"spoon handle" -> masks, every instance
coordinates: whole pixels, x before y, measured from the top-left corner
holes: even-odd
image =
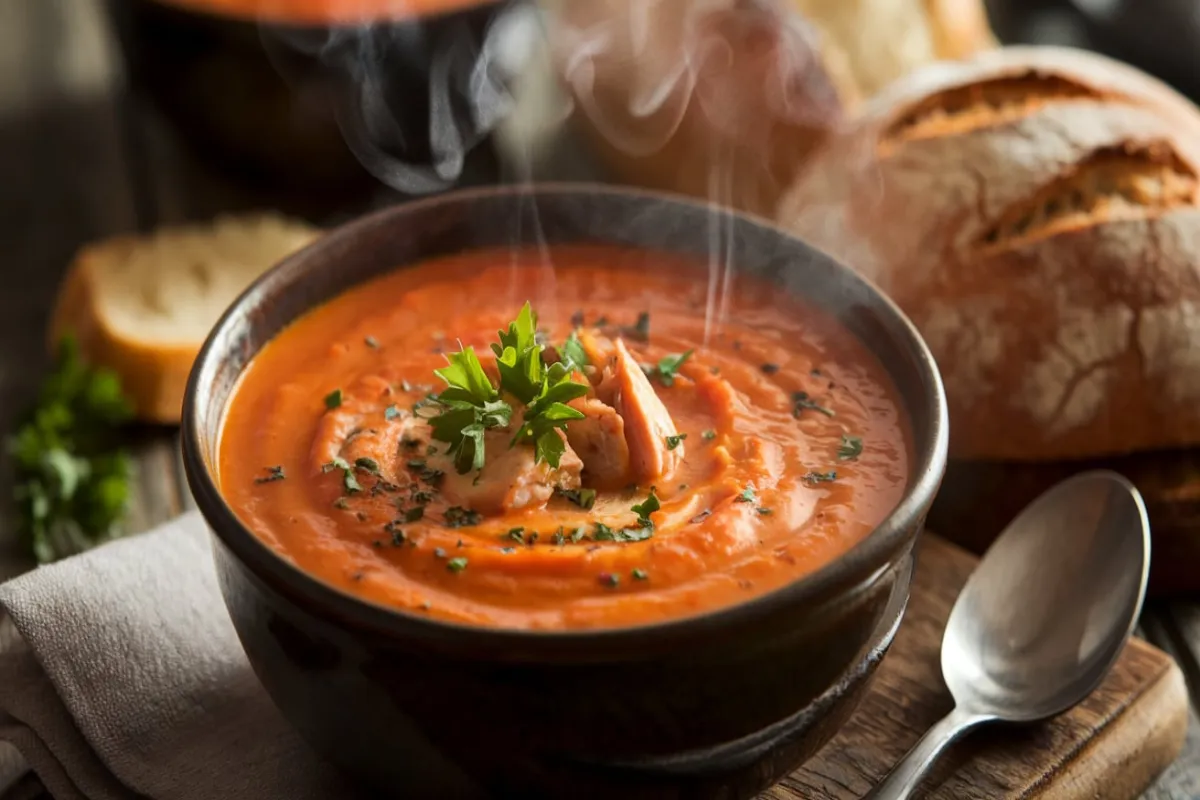
[[[932,726],[881,782],[866,796],[863,800],[904,800],[910,797],[937,758],[946,747],[974,727],[993,720],[991,716],[966,712],[956,708]]]

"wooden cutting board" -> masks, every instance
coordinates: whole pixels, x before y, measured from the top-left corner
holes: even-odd
[[[1171,657],[1139,639],[1132,640],[1103,684],[1080,706],[1042,725],[983,728],[949,749],[924,787],[925,797],[941,800],[1084,800],[1124,800],[1138,797],[1179,753],[1184,743],[1188,717],[1188,698],[1182,674]],[[920,544],[911,600],[894,644],[884,660],[864,701],[839,735],[801,769],[761,796],[778,800],[848,800],[862,797],[933,723],[951,709],[951,701],[941,679],[939,651],[943,629],[953,602],[978,560],[963,549],[927,533]]]

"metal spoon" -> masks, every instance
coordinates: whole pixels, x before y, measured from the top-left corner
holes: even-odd
[[[1144,597],[1149,570],[1150,532],[1143,501],[1133,485],[1115,473],[1096,471],[1070,478],[1044,493],[1013,520],[985,555],[959,595],[948,620],[941,651],[942,673],[956,706],[929,730],[866,799],[897,800],[909,797],[945,747],[970,730],[990,722],[1028,723],[1049,718],[1079,703],[1098,686],[1122,650],[1135,625]]]

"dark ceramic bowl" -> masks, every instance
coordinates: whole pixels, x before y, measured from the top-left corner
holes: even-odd
[[[524,0],[480,0],[443,13],[353,24],[290,23],[223,16],[156,0],[106,0],[133,90],[150,100],[207,162],[259,189],[265,185],[285,191],[317,191],[357,197],[377,179],[361,164],[361,143],[352,148],[345,141],[365,136],[398,163],[427,166],[436,160],[430,140],[431,66],[448,59],[452,85],[445,92],[459,128],[478,141],[468,151],[459,182],[488,181],[497,170],[490,133],[505,111],[509,73],[497,67],[473,77],[484,79],[469,87],[476,56],[490,37],[509,29],[497,25],[502,16],[522,10]],[[368,92],[374,111],[362,107]],[[368,114],[374,121],[370,126],[358,124]]]
[[[315,748],[365,784],[405,796],[712,797],[745,798],[778,780],[815,752],[847,717],[893,635],[908,595],[912,547],[945,469],[948,414],[936,365],[915,330],[890,301],[851,270],[766,223],[735,214],[725,221],[737,267],[832,312],[886,364],[912,423],[915,445],[911,482],[902,503],[870,536],[837,561],[792,585],[740,605],[685,619],[640,627],[559,633],[465,627],[431,620],[363,602],[305,575],[250,533],[221,499],[214,476],[222,417],[238,378],[262,346],[297,317],[356,284],[424,260],[473,248],[532,245],[537,231],[550,243],[606,243],[645,250],[649,270],[657,249],[696,256],[698,279],[706,280],[707,234],[714,212],[705,206],[665,196],[589,186],[545,186],[518,196],[508,189],[457,192],[385,210],[334,231],[263,276],[223,315],[198,358],[187,393],[183,421],[184,458],[189,484],[211,529],[220,584],[240,639],[260,679],[287,717]]]

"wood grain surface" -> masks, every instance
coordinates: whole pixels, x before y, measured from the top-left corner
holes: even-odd
[[[930,798],[961,800],[1008,799],[1075,800],[1101,797],[1116,800],[1138,797],[1179,754],[1187,732],[1189,709],[1183,675],[1169,655],[1143,641],[1133,639],[1104,683],[1078,707],[1046,723],[1032,726],[983,729],[953,747],[924,786]],[[942,632],[955,598],[977,561],[966,551],[926,533],[919,549],[912,597],[894,645],[884,661],[868,695],[844,730],[809,764],[764,795],[769,798],[839,800],[859,797],[884,775],[928,727],[951,709],[951,699],[941,680],[939,654]]]
[[[191,159],[155,112],[126,93],[114,45],[97,0],[0,0],[0,286],[0,435],[30,402],[47,364],[43,333],[50,302],[66,265],[77,247],[94,238],[190,219],[206,219],[221,210],[253,207],[258,202]],[[858,796],[948,706],[948,698],[935,691],[880,705],[887,695],[872,695],[854,724],[875,726],[865,739],[835,742],[804,770],[767,795],[776,798],[838,798]],[[138,531],[168,518],[191,503],[182,481],[175,430],[151,429],[136,432],[133,441],[140,469],[130,528]],[[1038,795],[1033,788],[1019,789],[1018,773],[985,768],[987,759],[962,767],[976,752],[987,751],[1005,735],[983,731],[952,752],[946,766],[929,785],[934,797],[1110,797],[1103,790],[1090,794]],[[1200,691],[1200,604],[1186,598],[1150,603],[1142,620],[1146,637],[1176,657],[1194,694]],[[1143,796],[1147,800],[1195,800],[1200,797],[1200,731],[1194,711],[1183,753]],[[906,628],[882,673],[898,670],[894,692],[940,687],[935,659],[924,661],[902,649],[921,624]],[[11,476],[7,459],[0,457],[0,579],[32,567],[32,561],[16,542],[9,503]],[[1136,708],[1152,708],[1156,697],[1170,696],[1171,681],[1162,676],[1155,691],[1152,664],[1134,654],[1132,683],[1145,687]],[[1128,751],[1121,741],[1106,738],[1119,725],[1101,726],[1105,711],[1085,704],[1080,726],[1102,730],[1092,741],[1096,753]],[[1069,751],[1051,731],[1029,731],[996,744],[1027,754],[1045,745]],[[973,778],[1017,794],[954,794]],[[923,601],[916,599],[910,613],[925,626],[935,626],[936,611],[918,612]],[[1087,762],[1077,757],[1063,760],[1064,786],[1078,782],[1070,766]],[[960,577],[968,562],[954,558]],[[830,758],[841,749],[847,754],[839,761]],[[1165,556],[1156,546],[1155,565]],[[341,221],[333,217],[316,221],[328,224]]]

